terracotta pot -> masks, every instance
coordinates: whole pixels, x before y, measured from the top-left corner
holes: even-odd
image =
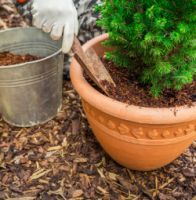
[[[108,154],[117,162],[123,166],[135,170],[146,171],[155,169],[163,166],[169,163],[179,156],[193,141],[196,137],[196,107],[189,108],[185,106],[176,108],[147,108],[135,106],[130,106],[107,97],[97,91],[87,82],[83,76],[83,71],[81,67],[74,58],[71,64],[70,73],[72,82],[75,88],[82,98],[82,103],[89,123],[97,139]],[[108,33],[95,38],[88,42],[83,47],[85,52],[89,47],[93,47],[99,56],[102,57],[104,53],[110,50],[100,44],[108,38]]]

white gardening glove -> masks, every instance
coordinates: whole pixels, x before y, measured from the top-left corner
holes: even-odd
[[[33,0],[32,5],[33,24],[38,28],[43,30],[44,32],[49,33],[52,39],[56,40],[60,39],[63,34],[63,38],[62,49],[63,53],[68,53],[71,49],[74,37],[74,33],[76,36],[78,33],[78,25],[77,12],[74,5],[72,0]]]

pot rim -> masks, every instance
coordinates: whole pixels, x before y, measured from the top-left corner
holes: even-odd
[[[71,80],[76,90],[84,100],[90,104],[103,112],[113,116],[121,119],[139,123],[146,124],[173,124],[187,122],[192,121],[196,119],[196,103],[194,103],[192,107],[185,106],[166,108],[162,108],[142,107],[131,105],[126,104],[110,98],[102,94],[93,88],[86,80],[83,75],[83,70],[77,61],[73,58],[71,63],[70,70],[70,74]],[[102,48],[102,52],[100,48],[102,46],[101,43],[105,41],[110,34],[106,33],[96,37],[92,39],[86,43],[82,46],[83,50],[86,52],[89,47],[93,47],[96,52],[97,52],[99,56],[103,56],[103,51],[107,49]]]
[[[33,64],[35,63],[44,61],[53,57],[57,55],[62,52],[62,48],[59,49],[59,50],[52,54],[41,59],[33,61],[31,61],[23,63],[11,65],[5,66],[0,66],[0,69],[8,68],[12,68],[17,67],[24,66],[28,64]],[[9,31],[13,31],[13,29],[30,29],[28,28],[33,29],[38,29],[35,27],[17,27],[15,28],[11,28],[0,31],[0,33],[6,32]]]

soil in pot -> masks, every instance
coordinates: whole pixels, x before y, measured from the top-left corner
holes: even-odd
[[[116,88],[112,84],[106,81],[102,81],[102,85],[106,86],[108,92],[111,96],[114,99],[127,104],[132,105],[143,107],[165,108],[172,107],[176,107],[185,105],[192,106],[195,101],[196,103],[196,80],[195,78],[192,84],[184,85],[181,90],[175,90],[171,88],[164,89],[161,97],[154,99],[149,92],[150,86],[141,83],[140,78],[140,74],[141,68],[131,71],[127,68],[120,67],[116,65],[113,61],[109,60],[106,58],[100,58],[105,66],[116,84]],[[96,89],[101,92],[103,92],[94,83],[88,76],[89,75],[85,74],[84,75],[87,81]]]
[[[14,55],[9,52],[5,51],[6,52],[1,52],[0,55],[0,66],[5,66],[19,64],[28,62],[37,60],[42,59],[41,57],[37,57],[32,55],[27,54],[25,55]]]

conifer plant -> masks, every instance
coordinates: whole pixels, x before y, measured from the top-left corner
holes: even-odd
[[[114,52],[106,54],[108,59],[114,60],[119,66],[123,66],[132,70],[142,66],[141,77],[141,82],[148,84],[151,86],[150,92],[153,97],[158,97],[161,95],[163,88],[171,87],[177,90],[180,90],[184,84],[191,84],[196,73],[196,0],[103,0],[104,4],[96,7],[95,10],[101,12],[102,18],[97,22],[98,26],[102,26],[109,34],[109,39],[103,44],[114,49]]]

